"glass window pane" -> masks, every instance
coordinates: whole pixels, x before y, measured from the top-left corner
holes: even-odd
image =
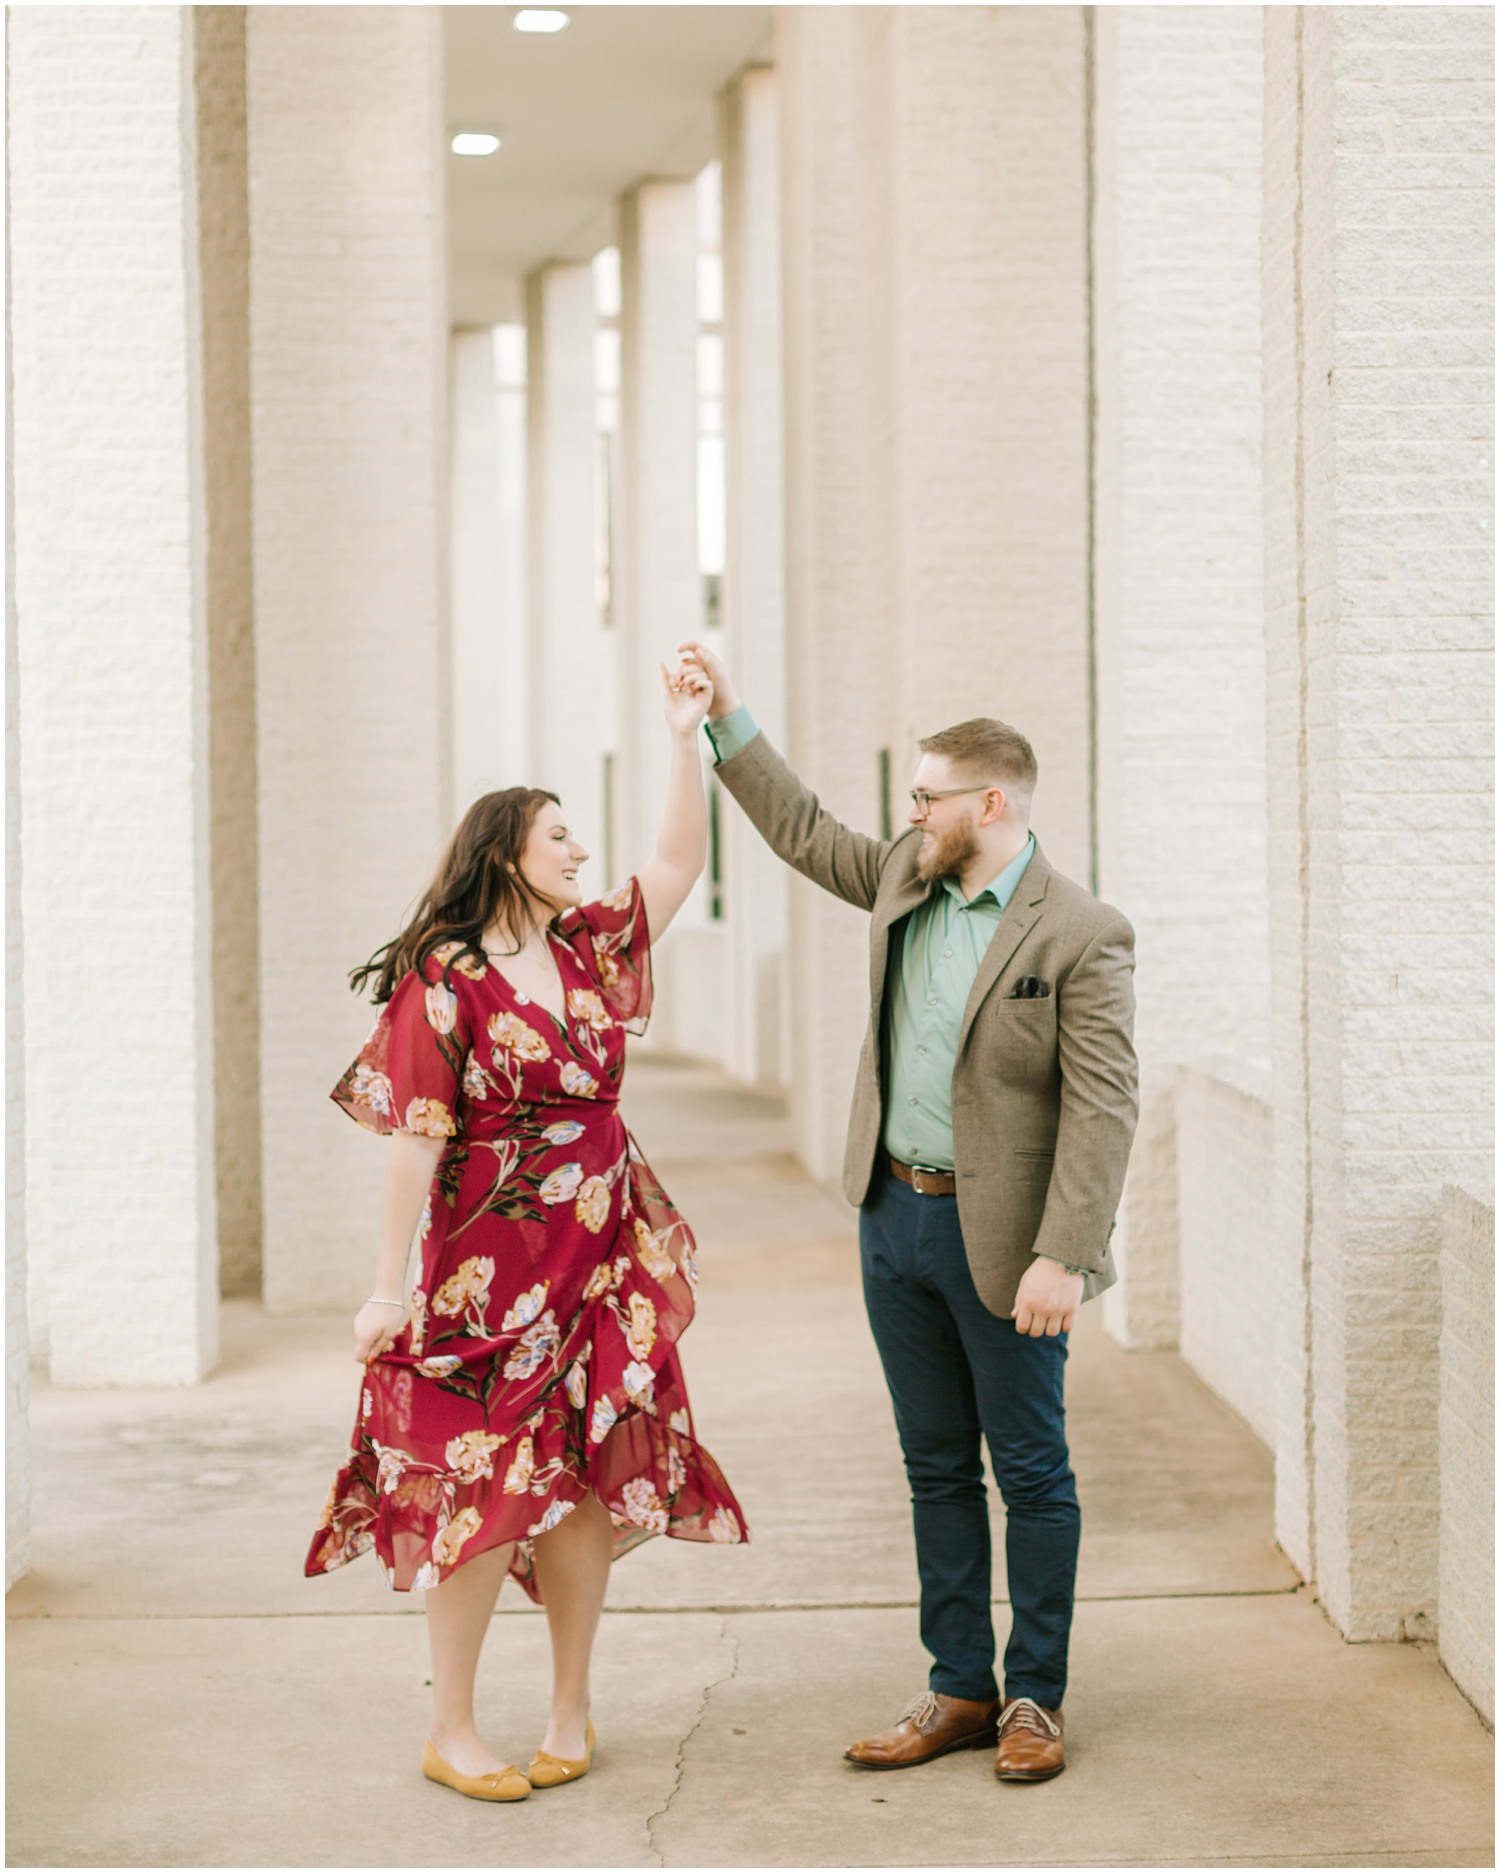
[[[595,254],[592,264],[596,311],[598,316],[605,319],[617,318],[620,314],[621,300],[620,257],[618,248],[608,247]]]
[[[700,397],[721,397],[723,393],[724,352],[722,337],[717,334],[700,334],[697,343],[697,386]]]
[[[723,317],[723,265],[721,255],[715,252],[699,254],[697,265],[697,307],[699,320],[706,323],[720,323]]]

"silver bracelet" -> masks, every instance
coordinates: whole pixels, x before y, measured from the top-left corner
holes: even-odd
[[[365,1305],[374,1304],[396,1307],[405,1312],[407,1304],[405,1300],[396,1300],[373,1296],[367,1298]]]

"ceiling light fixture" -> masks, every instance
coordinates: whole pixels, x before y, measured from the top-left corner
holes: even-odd
[[[453,153],[460,156],[481,157],[493,154],[501,148],[501,139],[494,134],[479,132],[459,132],[452,137],[451,148]]]
[[[551,34],[561,31],[569,24],[569,14],[561,9],[526,7],[516,11],[513,22],[516,30],[527,33]]]

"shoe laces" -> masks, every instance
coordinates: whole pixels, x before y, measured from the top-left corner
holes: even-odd
[[[937,1715],[939,1707],[936,1695],[928,1690],[917,1695],[903,1711],[898,1719],[898,1723],[912,1721],[920,1730]]]
[[[1035,1701],[1026,1697],[1014,1699],[1007,1708],[1001,1720],[1001,1730],[1008,1730],[1014,1727],[1022,1727],[1040,1736],[1059,1737],[1061,1733],[1059,1728]]]

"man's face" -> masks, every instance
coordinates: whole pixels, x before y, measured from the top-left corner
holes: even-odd
[[[948,876],[957,877],[979,853],[978,823],[986,799],[982,790],[951,793],[950,789],[966,789],[973,784],[965,775],[955,773],[948,757],[924,754],[912,782],[913,790],[949,796],[931,799],[924,815],[920,803],[913,803],[908,816],[909,823],[924,828],[917,868],[919,878],[926,884]]]

